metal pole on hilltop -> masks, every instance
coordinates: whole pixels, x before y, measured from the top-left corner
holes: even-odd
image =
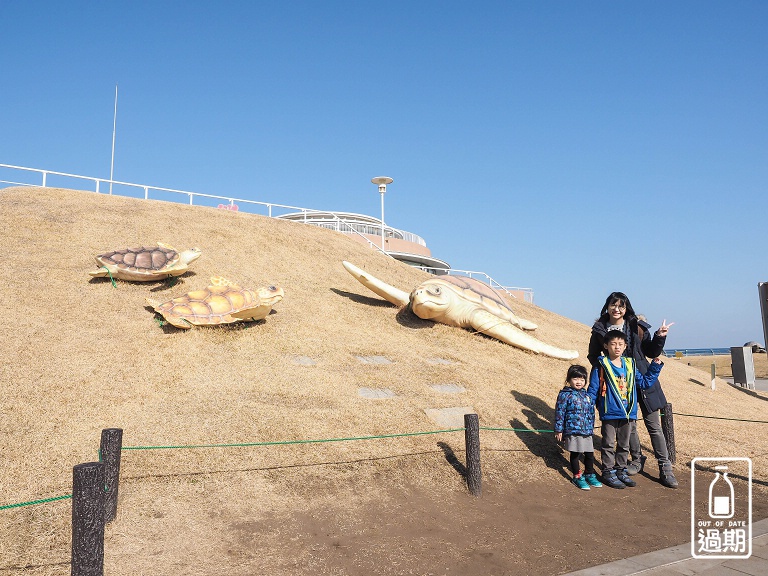
[[[386,186],[394,181],[391,177],[375,177],[371,179],[371,182],[378,185],[378,189],[381,197],[381,250],[385,252],[385,248],[384,213],[384,195],[386,191]]]
[[[384,192],[380,192],[381,204],[381,231],[382,247],[381,245],[382,250],[385,250],[385,243],[384,220]]]
[[[116,83],[114,108],[113,127],[112,145],[111,158],[110,179],[109,194],[112,195],[112,186],[114,166],[115,143],[116,127],[117,104],[118,98],[118,86]]]

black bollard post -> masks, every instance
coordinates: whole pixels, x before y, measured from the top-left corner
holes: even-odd
[[[469,490],[472,495],[480,497],[482,493],[482,485],[480,455],[479,426],[478,414],[464,414],[465,431],[467,483]]]
[[[104,464],[100,462],[88,462],[73,467],[72,522],[72,543],[71,576],[103,576],[104,544],[104,502],[105,498],[104,485]]]
[[[672,403],[667,403],[662,412],[661,421],[663,433],[666,441],[668,451],[669,459],[672,464],[676,464],[676,452],[674,432],[674,428],[672,407]]]
[[[118,428],[102,429],[100,450],[101,460],[105,466],[105,523],[111,522],[115,517],[117,513],[119,483],[120,463],[123,430]]]

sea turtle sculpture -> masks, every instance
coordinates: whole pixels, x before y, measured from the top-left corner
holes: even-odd
[[[576,350],[566,350],[544,343],[523,331],[537,329],[536,325],[515,315],[498,292],[486,284],[472,278],[451,276],[441,276],[425,280],[409,294],[385,283],[344,260],[343,265],[348,272],[369,289],[395,305],[402,306],[410,304],[413,311],[418,317],[457,327],[470,328],[516,347],[559,359],[570,360],[579,357]]]
[[[147,298],[147,302],[172,325],[186,330],[194,326],[228,324],[240,321],[248,322],[263,319],[269,314],[274,304],[282,300],[284,293],[282,288],[274,286],[261,287],[254,291],[239,286],[223,277],[211,277],[211,285],[204,289],[193,291],[163,303]]]
[[[160,280],[174,276],[180,276],[186,272],[189,264],[201,256],[201,249],[194,248],[181,252],[166,244],[159,242],[157,246],[132,248],[117,250],[95,256],[100,268],[89,273],[92,277],[105,277],[110,275],[114,278],[131,281],[144,282]]]

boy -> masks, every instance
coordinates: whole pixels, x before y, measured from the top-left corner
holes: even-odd
[[[622,489],[626,486],[636,486],[636,482],[627,474],[627,459],[629,452],[629,445],[631,422],[637,419],[637,387],[642,389],[649,388],[656,382],[663,365],[657,357],[653,361],[644,377],[636,368],[633,359],[623,356],[627,343],[627,337],[623,330],[610,330],[604,335],[603,344],[606,355],[598,357],[598,362],[591,372],[588,393],[596,403],[601,422],[601,452],[603,483],[614,488]]]

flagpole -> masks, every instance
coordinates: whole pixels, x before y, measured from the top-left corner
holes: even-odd
[[[114,111],[113,126],[112,149],[111,159],[110,178],[109,194],[112,195],[112,186],[114,167],[115,140],[116,128],[117,103],[118,97],[118,86],[116,83],[115,96]]]

